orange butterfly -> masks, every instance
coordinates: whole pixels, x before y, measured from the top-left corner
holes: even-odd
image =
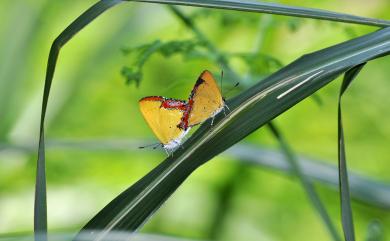
[[[144,118],[154,133],[160,141],[165,150],[169,151],[174,149],[181,144],[181,141],[186,134],[187,134],[189,130],[184,130],[178,127],[184,112],[187,107],[185,102],[180,100],[170,99],[164,97],[158,96],[150,96],[142,98],[139,102],[141,112]]]
[[[194,126],[201,123],[210,118],[213,118],[219,113],[227,107],[215,80],[212,74],[208,70],[204,70],[199,77],[195,84],[191,93],[187,104],[187,108],[179,125],[180,128],[186,130],[190,127]]]
[[[196,82],[187,102],[180,100],[162,97],[160,96],[151,96],[142,98],[139,102],[141,112],[149,126],[160,141],[164,149],[168,151],[171,151],[177,148],[181,143],[184,137],[192,127],[201,123],[210,118],[213,118],[226,107],[224,100],[213,76],[210,71],[204,70]]]

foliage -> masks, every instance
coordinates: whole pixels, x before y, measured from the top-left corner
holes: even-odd
[[[375,188],[380,189],[376,183],[358,187],[369,189],[373,192],[358,192],[355,178],[349,183],[345,154],[343,126],[341,120],[341,96],[345,90],[366,62],[389,54],[389,27],[359,38],[352,28],[345,28],[352,40],[303,56],[285,67],[283,61],[270,55],[260,48],[256,48],[251,51],[230,51],[221,49],[203,33],[197,22],[218,21],[221,26],[232,29],[241,26],[259,26],[260,36],[268,27],[276,28],[278,23],[286,24],[291,31],[297,31],[303,24],[304,18],[310,18],[385,27],[390,25],[387,20],[371,19],[326,11],[259,2],[179,0],[161,0],[157,3],[168,4],[168,8],[193,36],[192,38],[176,39],[165,41],[159,40],[133,47],[122,48],[122,52],[131,58],[127,67],[123,67],[121,72],[128,84],[134,83],[136,87],[140,86],[147,63],[155,55],[160,55],[165,58],[180,56],[186,61],[194,59],[207,60],[229,72],[233,79],[240,82],[243,87],[240,94],[227,102],[232,111],[225,117],[221,115],[217,117],[216,124],[211,128],[208,122],[204,123],[173,157],[168,158],[111,202],[89,222],[85,228],[87,239],[99,240],[110,235],[112,230],[123,230],[126,237],[143,225],[148,219],[198,167],[263,126],[267,126],[280,146],[281,157],[285,162],[283,169],[300,181],[304,191],[334,240],[339,240],[339,234],[322,201],[314,188],[314,180],[320,180],[322,176],[318,174],[318,165],[314,171],[301,163],[275,124],[271,120],[307,97],[315,97],[314,93],[340,75],[345,74],[339,100],[339,158],[341,217],[346,240],[355,240],[354,225],[352,221],[352,209],[350,204],[349,189],[351,184],[351,197],[357,197],[380,206],[387,203]],[[54,41],[50,51],[45,81],[40,128],[36,181],[34,228],[36,240],[47,240],[46,176],[45,139],[44,127],[50,91],[60,49],[82,29],[101,14],[122,1],[118,0],[102,0],[90,8],[67,27]],[[221,201],[225,197],[231,201],[234,196],[232,189],[237,188],[236,182],[243,176],[235,175],[244,169],[237,168],[237,173],[233,173],[219,192]],[[372,221],[367,231],[366,240],[383,240],[383,229],[378,221]],[[14,113],[1,128],[2,143],[0,149],[9,150],[13,148],[12,143],[6,143]],[[213,230],[218,230],[226,216],[226,211],[232,204],[220,202],[222,209],[217,210],[217,214],[213,223]],[[263,19],[258,16],[258,12],[293,16],[297,17],[264,24]],[[187,12],[170,4],[202,7],[195,11]],[[3,109],[9,112],[11,105],[1,103]],[[26,152],[26,146],[17,146],[18,151]],[[211,231],[210,237],[218,239],[216,231]],[[208,10],[204,7],[225,9],[225,11]],[[6,100],[12,91],[4,88],[8,93],[1,99]],[[334,176],[327,176],[327,180],[335,184]],[[80,148],[77,143],[71,142],[71,148]],[[241,163],[245,163],[244,159],[245,155],[240,154]],[[91,229],[98,229],[89,237]],[[16,72],[19,67],[15,65],[12,72]],[[80,69],[91,68],[82,64]],[[257,155],[256,150],[248,154]],[[375,198],[369,199],[374,192]],[[240,13],[226,10],[238,10]],[[76,239],[85,239],[79,235]],[[146,0],[142,2],[157,2]]]
[[[171,55],[180,54],[186,58],[192,58],[201,57],[204,50],[204,45],[201,41],[195,40],[176,40],[164,42],[157,40],[150,43],[130,48],[123,48],[122,50],[125,55],[129,55],[130,54],[134,55],[134,62],[131,63],[130,67],[123,67],[121,73],[126,79],[127,84],[134,82],[138,88],[143,75],[142,73],[142,69],[148,59],[154,54],[160,54],[167,58],[173,56]]]

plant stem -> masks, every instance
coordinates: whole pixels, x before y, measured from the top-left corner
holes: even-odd
[[[243,184],[243,181],[247,176],[246,170],[247,166],[242,163],[234,163],[232,172],[224,181],[218,189],[217,204],[214,217],[212,221],[208,236],[210,240],[220,240],[220,235],[223,230],[225,223],[225,221],[228,216],[229,211],[233,205],[233,201],[237,188]]]
[[[182,12],[178,7],[171,5],[167,6],[185,25],[187,27],[192,31],[199,40],[200,41],[205,44],[205,45],[212,54],[216,57],[216,61],[220,64],[221,64],[223,69],[231,69],[229,66],[228,59],[215,47],[213,43],[211,43],[208,39],[196,26],[193,21]]]
[[[272,133],[279,143],[280,147],[282,150],[293,171],[300,181],[306,192],[306,193],[314,207],[320,215],[328,229],[334,240],[341,241],[341,239],[332,222],[325,208],[316,192],[314,187],[312,183],[304,173],[301,167],[298,162],[296,155],[295,155],[285,139],[275,125],[269,122],[268,126]]]

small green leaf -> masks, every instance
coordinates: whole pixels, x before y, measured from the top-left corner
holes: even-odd
[[[160,54],[166,57],[171,57],[172,55],[179,54],[186,58],[204,57],[208,55],[201,55],[202,50],[201,49],[204,45],[203,41],[193,40],[176,40],[164,42],[157,40],[153,42],[134,47],[127,48],[123,48],[122,51],[125,55],[134,55],[134,60],[131,64],[131,68],[126,66],[122,68],[121,73],[126,79],[126,84],[136,83],[136,87],[138,88],[142,79],[143,73],[142,74],[143,68],[147,61],[155,54]]]
[[[139,87],[142,77],[142,73],[139,68],[135,67],[123,67],[121,71],[121,73],[126,79],[126,83],[128,84],[132,84],[130,83],[135,82],[137,88]]]

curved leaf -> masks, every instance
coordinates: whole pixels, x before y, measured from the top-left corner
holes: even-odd
[[[250,12],[267,13],[272,14],[292,16],[303,18],[307,18],[327,20],[341,22],[360,24],[382,27],[386,27],[390,26],[390,21],[361,17],[348,14],[340,13],[329,11],[309,8],[290,6],[281,4],[265,2],[246,1],[224,0],[124,0],[127,1],[146,2],[151,3],[170,4],[189,6],[215,8]]]
[[[355,78],[363,67],[364,67],[365,63],[361,63],[347,71],[344,76],[340,91],[338,103],[338,161],[340,193],[341,210],[342,226],[343,224],[344,236],[346,241],[354,241],[355,239],[352,211],[350,200],[350,196],[348,176],[347,169],[345,149],[345,144],[343,127],[342,122],[341,102],[341,98],[344,93],[347,89],[350,84]]]
[[[50,90],[58,56],[61,48],[76,34],[83,28],[101,14],[113,6],[121,2],[121,0],[101,0],[81,15],[64,30],[54,41],[51,47],[49,57],[46,73],[45,83],[43,96],[40,129],[37,166],[34,214],[34,230],[36,234],[36,240],[46,240],[47,225],[46,194],[45,154],[44,139],[44,123]],[[216,8],[277,14],[330,20],[341,22],[346,22],[378,26],[390,26],[389,21],[359,17],[327,11],[303,8],[293,7],[275,4],[233,1],[200,0],[154,1],[146,0],[142,2],[149,2],[173,4]],[[334,77],[340,73],[335,71],[334,76],[330,75],[326,77]],[[258,98],[250,100],[252,105]],[[232,102],[232,106],[238,106],[238,103]],[[247,96],[241,96],[248,99],[251,93]],[[262,88],[265,86],[260,86],[255,89]],[[234,137],[230,142],[236,141]],[[188,174],[183,175],[188,175],[192,171],[188,170]],[[263,91],[267,95],[269,91]],[[282,108],[288,108],[287,104]],[[42,236],[38,235],[42,232]]]
[[[316,192],[312,186],[310,181],[303,175],[300,167],[296,160],[295,156],[291,149],[289,148],[288,143],[284,141],[281,134],[273,123],[269,121],[268,126],[272,133],[274,137],[278,142],[285,157],[290,164],[297,177],[299,178],[304,189],[308,196],[310,201],[315,209],[319,214],[326,227],[333,238],[336,241],[340,240],[339,235],[326,210],[324,206]],[[195,35],[198,39],[203,41],[206,45],[209,50],[213,55],[218,56],[217,61],[219,61],[223,69],[227,70],[237,82],[244,82],[232,69],[229,64],[229,60],[218,50],[196,26],[194,22],[189,18],[180,10],[174,6],[169,6],[171,10],[188,28],[192,30]],[[257,48],[253,53],[257,55],[259,50]],[[259,63],[252,63],[252,65],[257,67],[259,67],[255,65]],[[279,67],[283,67],[281,64]]]
[[[46,189],[45,157],[44,124],[48,100],[52,81],[59,52],[63,45],[64,45],[78,32],[98,16],[106,10],[120,2],[120,0],[103,0],[94,5],[86,11],[65,29],[54,41],[51,47],[47,66],[43,96],[40,125],[40,129],[36,175],[35,197],[34,208],[34,226],[35,240],[40,240],[44,241],[47,240],[47,212]]]
[[[228,102],[231,112],[225,117],[221,114],[216,117],[214,126],[210,127],[210,121],[203,124],[183,146],[148,174],[117,197],[103,209],[84,227],[82,231],[91,230],[102,230],[94,233],[96,240],[102,240],[111,230],[137,230],[167,199],[194,170],[215,156],[228,148],[291,107],[351,68],[372,59],[386,55],[390,53],[390,27],[382,30],[345,42],[311,54],[305,55]]]

